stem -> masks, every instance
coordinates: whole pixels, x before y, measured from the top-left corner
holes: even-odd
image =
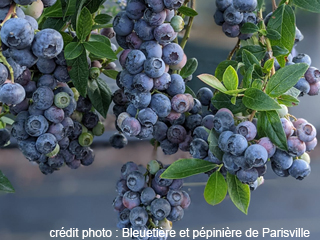
[[[287,115],[289,116],[295,120],[296,122],[297,120],[298,119],[294,116],[290,114]]]
[[[157,159],[157,155],[158,141],[155,141],[154,144],[153,155],[153,159]]]
[[[229,52],[228,59],[226,60],[231,60],[234,54],[240,47],[241,40],[239,38],[235,46],[230,53]]]
[[[272,0],[272,6],[273,12],[277,9],[277,5],[275,0]]]
[[[249,118],[249,120],[251,123],[257,111],[255,109],[251,114]]]
[[[0,25],[0,29],[1,29],[5,22],[11,18],[12,16],[16,14],[16,3],[13,3],[10,8],[5,18],[1,24]]]
[[[186,31],[182,40],[180,44],[180,47],[181,45],[182,49],[184,49],[188,40],[190,36],[191,29],[194,21],[194,17],[190,17],[186,28]],[[195,0],[191,0],[191,6],[190,6],[194,11],[195,9]]]

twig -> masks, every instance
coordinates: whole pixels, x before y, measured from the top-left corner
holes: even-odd
[[[180,44],[180,47],[181,45],[182,49],[184,49],[188,40],[190,36],[191,29],[194,21],[194,17],[189,17],[189,19],[186,29],[186,31],[182,40]],[[194,11],[195,9],[195,0],[191,0],[191,6],[190,6]]]
[[[241,40],[239,38],[235,46],[229,54],[228,56],[228,60],[231,60],[234,54],[240,47]]]
[[[153,155],[153,159],[157,159],[157,155],[158,141],[155,141],[154,144]]]
[[[251,123],[257,111],[255,109],[251,114],[249,118],[249,120]]]
[[[1,29],[5,22],[11,18],[14,13],[15,15],[16,11],[16,3],[13,3],[10,8],[5,18],[1,24],[0,25],[0,29]]]
[[[277,5],[275,0],[272,0],[272,6],[273,12],[277,9]]]

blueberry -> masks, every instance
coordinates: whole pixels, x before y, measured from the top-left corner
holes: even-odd
[[[200,101],[203,106],[209,106],[211,102],[211,100],[213,97],[213,93],[209,88],[205,87],[204,87],[199,89],[196,95],[197,95],[197,99]]]
[[[232,26],[237,25],[241,23],[243,19],[243,13],[242,13],[235,8],[234,5],[230,5],[224,12],[224,18],[226,23]]]
[[[170,155],[174,154],[178,151],[179,147],[179,145],[175,143],[173,143],[170,141],[166,139],[160,142],[160,146],[162,149],[165,155]]]
[[[121,179],[117,182],[116,186],[116,190],[118,194],[118,195],[123,196],[124,193],[128,191],[129,191],[129,189],[126,184],[126,180],[122,179]]]
[[[85,98],[81,96],[80,96],[77,102],[77,111],[82,112],[89,112],[91,110],[92,106],[92,104],[89,98]]]
[[[47,133],[51,133],[52,134],[56,137],[57,141],[59,141],[63,139],[63,137],[64,139],[66,134],[64,126],[60,123],[54,123],[52,124],[51,124],[47,132]]]
[[[168,220],[173,222],[178,221],[179,221],[183,218],[184,214],[184,211],[182,207],[180,206],[174,206],[176,207],[172,207],[171,211],[168,217],[167,218]]]
[[[67,66],[65,65],[67,65],[66,60],[64,56],[64,51],[62,51],[57,55],[55,60],[57,65]]]
[[[185,91],[185,84],[183,79],[180,75],[176,74],[172,74],[171,77],[171,82],[166,92],[172,97],[178,94],[183,94]]]
[[[134,76],[130,74],[127,70],[124,70],[120,73],[119,78],[119,82],[121,86],[118,87],[125,88],[127,90],[133,90],[133,80]]]
[[[292,61],[295,63],[305,63],[309,65],[310,66],[312,61],[311,60],[310,56],[306,54],[302,53],[299,53],[298,55],[294,57]]]
[[[189,115],[186,119],[185,124],[185,128],[192,131],[197,127],[201,125],[202,119],[201,115],[197,114],[191,114],[193,115]]]
[[[239,25],[231,25],[226,22],[224,24],[223,22],[222,29],[226,36],[231,37],[229,38],[234,38],[239,36],[240,34],[240,29]]]
[[[184,94],[176,94],[171,100],[171,105],[173,110],[178,113],[182,113],[187,112],[190,107],[189,101],[188,97]]]
[[[154,29],[154,36],[158,43],[163,45],[172,42],[177,36],[177,34],[169,23],[165,23],[159,26]]]
[[[131,49],[139,49],[143,41],[139,37],[135,32],[133,32],[126,37],[127,46]]]
[[[154,12],[149,8],[147,8],[144,13],[144,17],[151,26],[159,26],[164,23],[164,22],[166,18],[166,11],[164,10],[160,12]]]
[[[146,41],[141,44],[140,49],[145,55],[148,58],[161,58],[162,56],[162,49],[161,45],[160,45],[155,41]]]
[[[271,158],[274,154],[276,150],[276,147],[275,146],[268,137],[264,137],[260,139],[259,138],[258,144],[262,146],[266,149],[268,154],[268,158]]]
[[[201,111],[202,107],[202,106],[201,102],[197,99],[194,99],[194,103],[193,107],[189,112],[192,114],[197,114]]]
[[[52,106],[54,98],[54,95],[52,91],[49,87],[43,86],[44,87],[40,87],[34,92],[32,97],[33,103],[37,109],[41,110],[45,110]]]
[[[184,1],[185,0],[164,0],[164,4],[166,8],[171,9],[177,10],[178,9],[183,5]]]
[[[154,39],[154,27],[149,24],[145,19],[141,19],[137,21],[136,21],[134,25],[134,30],[139,37],[141,39],[144,41],[149,41]]]
[[[261,167],[266,164],[266,163],[268,159],[268,153],[266,149],[262,146],[258,144],[253,144],[248,147],[245,152],[245,156],[246,162],[250,168],[253,167]]]
[[[37,82],[37,87],[47,86],[48,87],[52,89],[53,90],[55,89],[57,85],[57,81],[56,80],[52,75],[46,74],[44,75],[42,75]]]
[[[234,7],[240,11],[243,12],[252,12],[256,9],[257,5],[257,0],[234,0],[233,3]]]
[[[313,140],[316,136],[317,132],[315,127],[312,124],[308,123],[303,123],[305,124],[301,124],[296,130],[296,133],[299,139],[304,142],[309,142]]]
[[[121,173],[122,179],[126,179],[129,174],[134,171],[138,170],[138,166],[133,162],[127,162],[127,163],[123,165],[121,169]]]
[[[239,134],[232,134],[234,135],[230,136],[227,142],[228,150],[232,155],[239,156],[246,150],[248,146],[248,142],[247,142],[246,138]]]
[[[119,89],[117,90],[113,93],[112,98],[113,102],[117,105],[123,106],[127,104],[128,102],[127,96],[124,93],[122,89]]]
[[[205,127],[210,130],[214,127],[214,115],[210,114],[207,115],[202,119],[202,123],[201,124]]]
[[[311,170],[310,166],[306,161],[298,159],[298,160],[293,161],[293,163],[291,167],[290,167],[288,171],[291,176],[299,180],[302,180],[310,174]]]
[[[216,7],[221,11],[225,11],[229,6],[233,4],[233,1],[231,0],[216,0]]]
[[[171,111],[171,102],[169,98],[163,94],[157,94],[159,93],[152,95],[150,104],[150,108],[159,116],[157,117],[165,117],[169,115]]]
[[[145,55],[139,50],[132,50],[128,55],[126,60],[125,67],[127,71],[131,74],[137,74],[141,72],[142,72],[144,64],[144,63],[146,59]]]
[[[76,109],[77,105],[77,103],[74,98],[71,97],[70,100],[70,102],[68,106],[64,108],[63,109],[66,117],[67,116],[71,116]]]
[[[165,9],[166,13],[166,17],[165,22],[170,22],[171,20],[175,15],[175,11],[172,9]]]
[[[207,160],[205,161],[211,162],[215,164],[219,164],[219,165],[223,162],[221,161],[216,157],[214,155],[210,150],[209,148],[208,152],[208,156],[203,160]]]
[[[162,198],[160,198],[152,201],[151,206],[151,212],[155,219],[159,220],[159,221],[164,219],[165,218],[170,214],[171,208],[170,203],[166,200]]]
[[[15,105],[20,103],[25,99],[26,95],[24,88],[19,84],[17,83],[7,83],[0,87],[0,102],[1,102],[8,105]]]
[[[171,179],[165,179],[160,177],[161,175],[165,170],[166,169],[162,169],[158,171],[155,175],[154,179],[155,181],[159,186],[168,187],[172,184],[173,180]]]
[[[132,209],[140,205],[140,194],[136,192],[131,191],[127,191],[123,196],[123,205],[127,208],[131,210]]]
[[[83,115],[83,119],[82,121],[83,125],[89,129],[92,129],[93,128],[98,124],[99,120],[99,116],[95,113],[91,112],[88,112]]]
[[[200,138],[204,140],[204,141],[208,141],[209,134],[208,130],[204,127],[203,126],[199,126],[195,128],[192,135],[193,138]]]
[[[71,79],[69,75],[68,70],[66,66],[57,66],[57,67],[54,71],[54,76],[57,80],[57,81],[66,83],[70,81],[71,81]]]
[[[309,67],[305,74],[305,79],[308,83],[313,84],[320,81],[320,73],[319,69],[318,69],[314,67]]]
[[[63,47],[63,39],[60,33],[57,31],[53,29],[43,29],[35,35],[34,40],[32,44],[32,50],[34,54],[38,57],[47,58],[53,58],[55,57],[62,51]]]
[[[8,144],[10,140],[10,133],[7,129],[3,128],[5,129],[0,129],[0,148],[1,148]]]
[[[160,58],[148,58],[144,63],[144,68],[145,74],[152,78],[157,78],[162,76],[165,72],[165,65],[164,61]]]
[[[116,35],[116,40],[119,46],[122,47],[122,48],[127,50],[129,48],[126,40],[126,36],[121,36],[117,34]]]
[[[141,129],[141,125],[138,120],[133,117],[128,117],[122,122],[121,127],[122,131],[130,136],[136,136],[140,133]]]
[[[256,169],[254,168],[246,170],[242,169],[240,169],[236,174],[238,179],[243,183],[247,184],[251,184],[255,182],[258,178],[258,173]]]
[[[61,150],[60,153],[64,158],[64,159],[66,163],[70,163],[75,160],[75,155],[74,155],[68,150]],[[79,167],[80,165],[80,159],[79,161]]]
[[[152,78],[148,76],[149,75],[145,73],[142,73],[135,75],[133,79],[133,84],[134,88],[141,92],[150,92],[152,90],[153,86],[153,80]]]
[[[243,19],[242,24],[250,22],[249,23],[257,24],[257,18],[255,14],[256,13],[250,12],[244,12],[243,15]]]
[[[31,136],[37,137],[44,133],[48,130],[49,126],[48,122],[45,118],[44,116],[40,115],[36,116],[29,116],[25,123],[25,129],[27,133]]]
[[[126,14],[129,18],[133,20],[137,20],[143,17],[144,10],[146,9],[146,6],[144,1],[142,0],[131,0],[129,1],[128,1],[126,9]]]
[[[163,75],[158,78],[155,78],[154,81],[154,89],[162,91],[167,90],[171,82],[171,75],[167,73],[164,73]]]
[[[48,165],[55,170],[59,170],[59,168],[61,168],[64,164],[64,157],[60,154],[57,155],[57,156],[50,158],[48,158]]]
[[[153,12],[158,13],[164,10],[165,6],[164,5],[163,0],[146,0],[145,2],[148,6]]]
[[[236,129],[237,133],[242,135],[249,141],[253,140],[256,136],[257,132],[257,128],[256,127],[253,123],[249,121],[244,121],[246,122],[241,122],[237,127]]]
[[[125,209],[119,213],[119,220],[122,224],[126,224],[130,223],[130,217],[129,219],[130,215],[130,210],[126,208],[127,209]]]
[[[138,115],[138,119],[142,125],[151,127],[152,126],[156,124],[158,117],[156,113],[150,108],[146,108],[139,111]]]
[[[113,204],[114,210],[120,212],[124,210],[125,208],[123,201],[124,203],[124,197],[120,196],[118,196],[113,200]]]
[[[63,121],[64,117],[64,111],[60,108],[58,108],[54,106],[53,106],[48,109],[44,111],[44,116],[51,122],[55,123],[59,123]]]
[[[12,126],[11,131],[11,135],[18,140],[27,140],[25,139],[29,138],[29,134],[26,132],[25,127],[25,121],[16,121]]]
[[[36,64],[39,71],[44,74],[49,74],[54,72],[52,71],[54,71],[56,67],[56,63],[55,63],[54,59],[51,59],[39,58],[39,61],[37,61],[37,64]]]
[[[178,190],[174,190],[170,189],[167,195],[167,199],[172,207],[180,206],[183,200],[183,194],[182,192]]]
[[[168,127],[167,126],[164,122],[159,121],[158,120],[154,126],[153,132],[153,136],[155,140],[160,142],[166,139]]]
[[[160,196],[164,196],[168,193],[169,189],[169,187],[164,186],[160,186],[155,180],[154,178],[151,183],[151,187],[153,188],[157,195],[158,193]]]
[[[156,194],[153,188],[149,187],[146,188],[145,187],[141,193],[141,197],[140,195],[141,201],[141,203],[145,205],[148,205],[155,199],[156,195]]]
[[[310,84],[310,92],[309,90],[308,95],[313,96],[318,95],[320,91],[320,82],[317,82],[313,84]]]
[[[297,44],[297,43],[302,41],[304,38],[304,37],[300,30],[296,27],[295,38],[295,44]]]
[[[184,52],[182,48],[178,44],[174,43],[170,43],[164,46],[163,51],[162,57],[164,62],[169,65],[175,65],[181,62],[183,58],[184,54]]]
[[[228,140],[233,134],[233,132],[229,131],[225,131],[221,133],[218,140],[218,144],[220,149],[224,152],[228,152]]]
[[[44,174],[46,175],[51,174],[54,172],[54,169],[50,167],[47,163],[40,163],[39,166],[40,171]]]
[[[1,63],[0,64],[0,86],[7,80],[8,76],[8,71],[6,67]]]
[[[1,8],[3,8],[10,5],[12,2],[12,0],[3,0],[2,2],[1,0],[0,7]]]
[[[181,207],[184,209],[188,208],[190,206],[191,202],[191,201],[190,197],[188,193],[184,191],[182,191],[183,195],[183,200],[181,204]]]
[[[113,28],[117,35],[118,36],[125,36],[129,35],[132,31],[134,27],[134,22],[128,16],[124,11],[122,11],[117,14],[113,21]]]
[[[184,127],[180,125],[173,125],[168,129],[167,133],[167,137],[170,142],[180,144],[178,143],[182,143],[185,140],[187,133]]]
[[[31,25],[28,21],[22,18],[11,18],[5,22],[1,29],[0,34],[2,42],[10,48],[23,49],[31,45],[32,42],[34,38],[34,30]]]
[[[225,153],[222,160],[224,164],[224,166],[227,170],[230,173],[234,175],[236,174],[236,173],[240,168],[241,167],[236,164],[237,161],[239,165],[243,165],[243,158],[241,157],[237,157],[229,153]]]
[[[54,93],[55,95],[61,92],[65,92],[68,93],[71,98],[75,98],[75,94],[71,88],[65,83],[61,83],[58,88],[54,90]]]
[[[81,155],[84,151],[84,147],[81,146],[77,140],[74,140],[70,142],[69,149],[70,153],[72,153],[74,155]]]
[[[308,81],[304,78],[301,78],[296,84],[294,87],[301,91],[303,95],[309,93],[310,89],[310,85]]]
[[[143,174],[138,171],[134,171],[130,173],[127,178],[127,187],[131,190],[136,192],[140,192],[144,187],[145,183],[145,178]]]
[[[32,52],[30,48],[18,49],[13,48],[9,48],[7,51],[8,57],[12,58],[14,62],[23,67],[31,68],[31,67],[37,63],[38,59]]]
[[[214,128],[216,132],[221,133],[224,131],[227,131],[231,129],[231,128],[234,124],[233,114],[229,112],[225,111],[218,111],[213,120],[213,128]]]
[[[130,221],[133,227],[134,226],[143,226],[147,223],[148,219],[148,214],[146,210],[142,207],[134,207],[130,212]]]
[[[213,18],[214,16],[214,20],[215,22],[218,26],[222,26],[225,21],[224,19],[223,12],[218,9],[215,11]]]
[[[23,111],[28,111],[29,105],[29,99],[25,98],[22,102],[16,105],[12,105],[9,107],[10,111],[11,114],[16,115],[20,112]]]
[[[208,152],[209,146],[207,142],[202,139],[198,138],[194,138],[190,145],[190,153],[194,159],[195,158],[202,159],[206,157]]]
[[[300,156],[306,151],[306,147],[305,143],[301,141],[298,137],[294,136],[290,136],[287,141],[288,147],[288,153],[292,156]]]
[[[310,151],[315,150],[313,149],[317,146],[318,140],[317,142],[317,138],[314,138],[312,141],[304,143],[306,144],[306,151]]]
[[[115,36],[115,32],[112,27],[110,28],[105,28],[101,29],[100,34],[110,39],[114,37]]]
[[[30,139],[19,141],[18,142],[18,146],[23,155],[30,161],[36,161],[40,158],[41,154],[38,150],[37,151],[35,139],[31,138],[28,138]]]
[[[139,110],[135,107],[133,107],[135,106],[131,103],[127,106],[126,111],[131,117],[135,117],[137,115],[138,111]]]
[[[58,143],[60,147],[61,150],[65,150],[69,148],[68,147],[70,143],[70,141],[68,137],[65,137],[61,139]]]
[[[282,170],[286,170],[290,168],[293,162],[293,158],[286,152],[279,149],[277,149],[275,153],[270,159],[273,165],[278,169]]]

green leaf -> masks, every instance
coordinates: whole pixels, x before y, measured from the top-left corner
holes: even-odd
[[[91,14],[89,10],[85,7],[81,10],[81,12],[78,18],[77,23],[76,31],[78,39],[81,41],[85,41],[87,37],[91,32],[91,29],[93,25],[93,22]]]
[[[161,178],[168,179],[179,179],[202,173],[207,172],[215,168],[217,165],[207,161],[200,159],[179,159],[170,165],[161,176]]]
[[[254,65],[250,66],[247,70],[245,74],[242,83],[243,81],[243,88],[250,88],[252,81],[252,76],[254,69]]]
[[[293,0],[293,3],[299,7],[303,9],[311,12],[320,13],[320,0]]]
[[[112,18],[113,17],[107,14],[101,14],[97,15],[94,19],[95,23],[100,24],[107,24]]]
[[[89,79],[89,71],[86,53],[83,50],[83,53],[78,57],[72,60],[67,60],[67,64],[72,68],[69,72],[69,74],[71,78],[74,85],[81,95],[85,97],[87,92],[87,83]]]
[[[249,88],[251,89],[247,89],[242,100],[244,105],[248,108],[251,109],[258,111],[268,111],[272,110],[281,109],[281,106],[273,99],[261,90],[254,88]]]
[[[288,106],[286,107],[291,107],[299,105],[300,101],[295,97],[288,95],[280,95],[282,96],[278,97],[278,103],[281,104]]]
[[[235,96],[242,92],[246,91],[248,89],[238,89],[234,90],[230,90],[223,92],[228,95]]]
[[[265,1],[263,0],[258,0],[257,8],[258,10],[263,9],[264,5],[265,5]]]
[[[238,113],[245,111],[247,109],[244,105],[242,101],[242,98],[237,98],[236,103],[235,105],[231,103],[232,96],[227,95],[223,93],[219,92],[220,93],[215,94],[212,100],[212,104],[218,109],[225,108],[227,108],[235,114]]]
[[[301,93],[302,92],[294,87],[290,88],[285,94],[285,95],[289,95],[296,98],[300,96]]]
[[[107,23],[109,24],[104,24],[100,25],[102,24],[97,24],[93,25],[91,30],[99,29],[104,28],[109,28],[113,26],[112,23]]]
[[[70,3],[69,4],[64,13],[62,10],[62,8],[61,1],[58,1],[52,6],[44,9],[43,14],[44,17],[52,17],[61,18],[74,15],[76,7],[75,5],[77,0],[69,0]]]
[[[102,42],[106,44],[111,47],[111,43],[110,39],[102,35],[98,35],[94,34],[90,36],[90,41]]]
[[[258,32],[259,29],[257,25],[249,22],[248,22],[244,24],[243,24],[240,30],[242,34],[249,34],[253,33]]]
[[[222,161],[223,153],[221,149],[220,150],[218,143],[219,135],[213,128],[210,132],[208,139],[209,147],[210,151],[212,152],[215,157]]]
[[[215,71],[215,75],[217,79],[221,80],[223,79],[223,75],[228,67],[231,66],[236,69],[237,69],[238,63],[237,61],[230,60],[226,60],[222,62],[220,62]]]
[[[258,133],[260,137],[265,136],[269,137],[269,138],[275,145],[281,149],[286,151],[288,149],[287,146],[287,139],[281,123],[280,118],[277,112],[275,111],[268,111],[266,112],[261,112],[259,117],[258,120]]]
[[[267,29],[267,33],[266,37],[273,40],[280,40],[281,38],[281,34],[277,31],[273,29],[269,29],[268,31]]]
[[[91,101],[94,108],[105,118],[107,117],[108,110],[110,105],[112,101],[111,97],[112,93],[105,81],[99,78],[96,79],[92,81],[89,81],[88,86],[88,94],[89,98]]]
[[[65,18],[68,14],[73,13],[75,12],[76,4],[76,0],[61,0],[61,4],[62,14],[64,15],[62,15],[64,22],[65,20]]]
[[[216,77],[209,74],[202,74],[198,76],[199,79],[208,85],[222,92],[228,91],[227,90],[223,85]]]
[[[191,94],[195,99],[196,97],[196,95],[192,89],[187,85],[186,84],[186,88],[185,93]]]
[[[267,84],[266,88],[266,92],[269,96],[273,97],[277,97],[289,90],[289,89],[295,85],[304,74],[308,68],[308,65],[304,63],[300,63],[298,64],[290,65],[280,69],[271,77]]]
[[[237,52],[236,56],[236,60],[240,62],[241,60],[242,62],[242,54],[243,50],[247,50],[248,51],[255,56],[255,58],[259,61],[260,61],[264,58],[266,53],[266,49],[265,48],[258,45],[249,45],[247,46],[241,47]]]
[[[289,5],[285,4],[283,4],[277,8],[270,19],[268,23],[268,28],[267,26],[268,31],[274,30],[278,32],[281,36],[281,38],[277,40],[270,39],[272,47],[273,46],[278,46],[286,48],[290,53],[294,44],[295,36],[295,15],[293,10]]]
[[[194,17],[198,15],[198,13],[194,10],[191,8],[185,6],[181,6],[178,10],[178,12],[179,12],[185,15],[185,16]]]
[[[277,57],[282,56],[286,56],[289,52],[286,48],[278,46],[272,46],[273,56]]]
[[[117,58],[116,54],[114,52],[111,48],[111,47],[106,44],[107,43],[92,41],[90,42],[83,42],[84,46],[88,51],[96,56],[103,58],[111,59],[112,60],[116,60]]]
[[[15,191],[12,185],[8,179],[2,172],[0,169],[0,194],[1,192],[4,193],[14,193]]]
[[[98,11],[99,7],[107,0],[86,0],[85,4],[84,6],[89,9],[90,13],[96,13],[94,12]]]
[[[207,203],[214,206],[222,202],[225,198],[228,190],[228,186],[223,176],[220,172],[221,171],[217,171],[212,174],[211,175],[206,185],[204,192],[204,196]]]
[[[196,58],[192,58],[188,59],[186,64],[182,69],[180,73],[180,75],[183,77],[181,78],[186,78],[193,74],[197,69],[198,67],[198,62]]]
[[[0,120],[6,124],[11,125],[13,125],[14,121],[14,120],[5,116],[4,116],[0,118]]]
[[[69,34],[65,32],[59,31],[63,38],[64,44],[64,46],[66,46],[71,42],[73,41],[73,37],[69,35]]]
[[[236,176],[229,173],[227,173],[227,181],[228,191],[230,198],[236,207],[241,211],[246,214],[248,213],[248,209],[249,207],[251,194],[249,185],[241,183]]]
[[[119,73],[118,71],[111,69],[107,69],[109,70],[103,70],[102,72],[107,76],[115,80],[116,80],[117,76]]]
[[[264,82],[262,80],[258,79],[254,80],[252,84],[252,88],[260,89],[261,90],[263,86]]]
[[[268,74],[272,69],[274,65],[274,58],[267,60],[264,65],[263,70],[264,72]]]
[[[83,45],[81,43],[77,42],[70,42],[65,48],[64,52],[65,58],[66,60],[70,60],[74,59],[78,57],[83,53],[84,49]]]
[[[77,0],[76,3],[76,10],[72,17],[71,22],[73,29],[76,29],[77,23],[78,18],[81,12],[83,5],[86,1],[87,0]]]
[[[54,29],[58,31],[60,31],[63,27],[65,25],[65,21],[61,18],[47,18],[44,23],[43,22],[42,29],[44,29],[49,28]]]
[[[242,61],[245,65],[247,70],[251,65],[255,64],[260,66],[260,62],[259,61],[252,53],[245,49],[242,52]]]
[[[239,82],[238,81],[238,76],[236,70],[231,66],[229,66],[226,70],[223,76],[223,83],[225,86],[227,90],[236,90],[238,87]]]

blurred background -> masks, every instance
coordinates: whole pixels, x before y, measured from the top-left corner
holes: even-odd
[[[125,162],[130,161],[146,165],[152,158],[153,148],[147,141],[130,141],[127,147],[121,150],[111,149],[108,143],[108,138],[114,131],[114,116],[110,114],[106,122],[107,132],[95,141],[94,146],[96,157],[93,165],[74,170],[65,167],[49,176],[44,176],[35,165],[30,164],[13,145],[6,149],[0,149],[0,168],[12,183],[16,190],[15,194],[0,195],[0,240],[44,240],[49,239],[49,230],[55,230],[77,228],[81,231],[91,228],[97,230],[105,228],[113,231],[114,235],[111,239],[123,239],[120,234],[116,232],[117,214],[112,207],[112,201],[116,195],[115,184],[120,175],[120,168]],[[200,184],[207,180],[207,175],[203,175],[187,178],[184,190],[189,192],[192,202],[182,221],[173,224],[173,228],[177,231],[184,229],[219,229],[228,227],[232,230],[240,230],[244,231],[250,228],[255,229],[261,232],[262,228],[281,229],[305,228],[311,232],[309,239],[318,240],[320,235],[320,206],[318,202],[320,195],[318,183],[320,182],[320,146],[311,153],[311,160],[312,174],[302,182],[291,178],[280,179],[274,175],[270,167],[264,184],[253,193],[248,215],[241,213],[228,198],[218,206],[213,207],[207,204],[203,197],[204,184]],[[195,77],[201,73],[213,73],[218,63],[226,59],[237,40],[227,38],[222,32],[220,27],[215,25],[212,16],[215,10],[214,0],[197,0],[197,7],[199,14],[196,18],[191,37],[186,49],[186,53],[189,58],[196,57],[199,62],[199,67],[190,85],[195,92],[204,85]],[[320,20],[319,15],[301,11],[297,11],[297,25],[304,35],[304,39],[297,47],[298,52],[309,54],[313,61],[312,65],[320,69],[320,49],[319,45],[320,37]],[[301,104],[290,111],[292,115],[305,118],[320,130],[320,113],[319,109],[320,96],[316,97],[305,96],[301,100]],[[189,157],[188,154],[180,152],[173,156],[164,156],[159,148],[158,153],[158,159],[168,164],[182,157]],[[113,80],[107,80],[110,84],[116,87]],[[275,239],[267,236],[263,239]],[[193,187],[194,182],[200,183]],[[271,10],[270,5],[266,8]]]

